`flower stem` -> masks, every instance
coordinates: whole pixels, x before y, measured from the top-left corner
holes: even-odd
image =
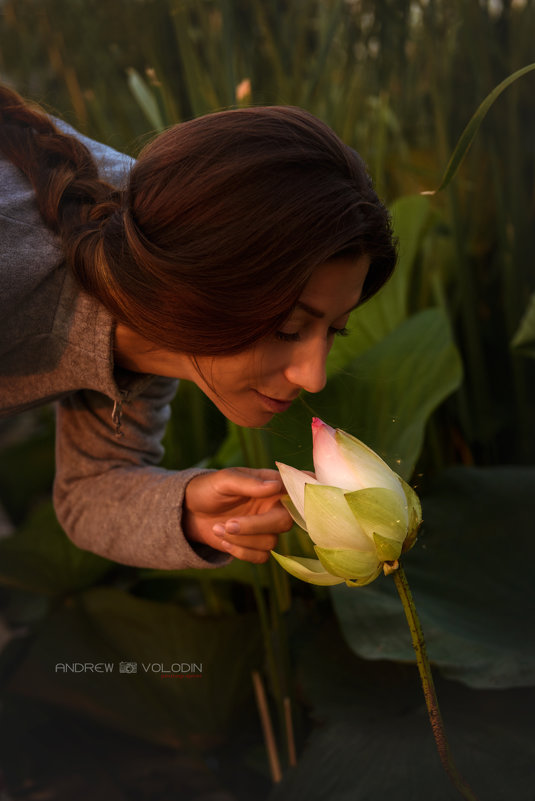
[[[441,762],[447,774],[462,797],[470,801],[477,801],[477,797],[458,771],[453,761],[447,740],[431,671],[431,667],[427,656],[423,632],[408,582],[402,566],[392,573],[405,613],[411,634],[414,649],[430,721]]]

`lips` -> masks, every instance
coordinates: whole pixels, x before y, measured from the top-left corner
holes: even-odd
[[[258,397],[264,405],[271,411],[276,413],[280,413],[286,411],[291,405],[295,397],[288,400],[282,400],[265,395],[257,390],[253,390]]]

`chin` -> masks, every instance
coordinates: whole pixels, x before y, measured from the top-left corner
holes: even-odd
[[[227,419],[233,423],[242,427],[251,428],[263,427],[263,426],[267,425],[274,416],[273,412],[258,410],[259,411],[250,409],[246,412],[242,412],[238,410],[218,407]]]

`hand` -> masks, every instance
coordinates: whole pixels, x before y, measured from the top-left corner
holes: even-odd
[[[292,525],[291,517],[280,502],[280,497],[286,493],[277,470],[266,469],[229,468],[194,477],[186,486],[183,520],[183,527],[188,540],[204,543],[217,550],[227,552],[240,559],[254,563],[263,563],[269,559],[269,551],[276,547],[279,534],[290,529]]]

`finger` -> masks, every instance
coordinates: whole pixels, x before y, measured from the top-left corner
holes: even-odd
[[[217,535],[220,539],[220,543],[227,543],[249,550],[256,550],[265,552],[270,551],[277,547],[278,543],[278,534],[270,533],[272,534],[261,534],[253,536],[232,535],[232,534]]]
[[[281,494],[285,492],[281,479],[277,471],[268,469],[260,470],[251,470],[244,468],[235,468],[218,471],[215,489],[222,495],[231,496],[254,497],[269,497],[273,495]]]
[[[261,564],[267,562],[270,557],[269,551],[262,551],[233,544],[225,540],[222,540],[221,545],[224,550],[233,556],[241,560],[250,562],[256,564]]]
[[[224,535],[228,534],[230,535],[255,536],[262,534],[279,534],[288,530],[292,527],[293,523],[292,519],[287,510],[280,504],[277,504],[266,512],[262,514],[232,517],[225,521],[217,523],[213,528],[214,533]]]

